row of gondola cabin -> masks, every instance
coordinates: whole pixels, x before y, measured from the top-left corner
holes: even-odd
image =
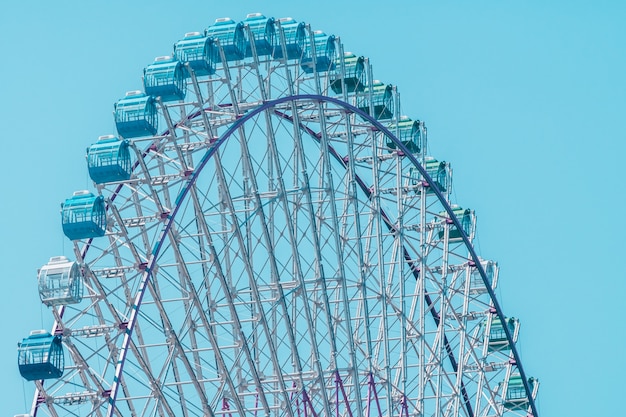
[[[85,267],[76,262],[68,260],[65,256],[52,257],[46,265],[42,266],[38,272],[38,287],[41,300],[43,304],[50,307],[53,306],[73,304],[79,303],[83,297],[83,273]]]
[[[386,85],[378,80],[374,80],[372,84],[365,87],[362,93],[357,96],[357,107],[364,112],[378,120],[384,120],[391,119],[394,113],[393,92],[393,85]]]
[[[146,94],[155,97],[160,97],[163,102],[174,101],[185,99],[186,91],[185,70],[181,62],[170,56],[155,57],[155,61],[144,69],[144,90]]]
[[[519,320],[513,317],[509,318],[505,318],[505,322],[503,324],[499,317],[496,316],[492,318],[489,329],[489,334],[488,347],[489,351],[501,351],[510,349],[510,345],[506,333],[505,326],[508,329],[514,344],[517,340],[519,332]]]
[[[91,178],[95,183],[100,184],[109,182],[122,181],[128,180],[131,176],[132,168],[132,164],[130,148],[130,142],[125,139],[121,140],[113,135],[100,136],[98,141],[90,146],[87,150],[88,171]]]
[[[422,151],[426,136],[426,129],[424,123],[418,120],[414,121],[407,116],[401,116],[399,121],[388,126],[390,130],[411,153],[418,154]],[[396,145],[394,141],[388,138],[386,144],[389,149],[396,149]]]
[[[330,76],[330,86],[334,93],[338,94],[342,94],[344,90],[348,93],[360,92],[364,90],[366,83],[365,58],[362,55],[357,57],[354,53],[346,52],[343,57],[336,58],[335,67]]]
[[[199,32],[191,32],[185,34],[184,38],[174,45],[174,57],[180,62],[188,64],[196,76],[205,76],[214,74],[216,70],[216,63],[220,61],[218,51],[212,38],[204,35]],[[190,74],[185,67],[184,73],[187,78]]]
[[[64,234],[71,240],[87,239],[104,236],[106,229],[106,216],[104,198],[101,196],[97,196],[87,191],[77,191],[62,204],[62,226]]]
[[[303,56],[300,61],[300,65],[304,72],[309,74],[315,72],[325,72],[333,70],[335,67],[336,54],[335,35],[328,35],[321,31],[314,31],[312,35],[312,40],[306,44],[306,48]]]
[[[215,23],[206,30],[206,35],[215,40],[219,41],[219,44],[223,51],[225,60],[230,61],[239,60],[244,58],[246,50],[246,39],[244,29],[244,24],[241,22],[236,22],[228,17],[216,19]],[[221,62],[222,58],[218,53],[218,62]]]
[[[125,97],[119,100],[114,106],[114,114],[116,127],[118,134],[124,138],[132,138],[146,136],[152,136],[156,134],[158,126],[158,122],[156,101],[153,96],[147,95],[140,91],[131,91],[126,93]]]
[[[448,241],[451,242],[461,241],[464,233],[470,240],[473,236],[473,232],[475,221],[475,215],[473,210],[469,209],[464,209],[461,207],[453,205],[452,210],[454,215],[458,220],[461,226],[461,230],[458,229],[448,216],[446,211],[439,213],[440,217],[445,219],[448,227],[439,231],[439,238],[443,240],[446,230],[448,231]]]
[[[63,375],[64,369],[64,356],[61,336],[55,336],[43,330],[31,332],[29,336],[23,339],[21,343],[18,343],[18,366],[21,376],[25,379],[30,381],[34,380],[53,379],[59,378]]]
[[[267,18],[263,15],[259,13],[252,13],[247,15],[246,19],[243,22],[245,27],[247,27],[249,36],[246,42],[245,57],[253,57],[252,43],[254,44],[254,48],[258,56],[263,56],[272,55],[276,44],[276,37],[275,22],[274,18]]]
[[[503,405],[506,410],[515,411],[515,410],[524,411],[529,407],[529,399],[526,393],[522,377],[519,373],[512,373],[507,382],[507,387]],[[538,382],[535,378],[531,377],[528,380],[528,384],[530,388],[532,397],[535,398],[538,390]]]
[[[281,59],[285,57],[288,59],[301,59],[305,48],[306,39],[305,24],[302,22],[297,22],[291,17],[277,19],[277,24],[280,29],[279,33],[277,35],[277,43],[274,49],[273,56],[274,59]]]

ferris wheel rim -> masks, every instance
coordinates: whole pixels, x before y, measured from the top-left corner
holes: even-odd
[[[108,402],[107,417],[114,416],[119,383],[122,377],[126,357],[145,291],[152,275],[152,271],[162,248],[167,238],[167,234],[174,223],[177,214],[192,187],[208,162],[222,145],[243,125],[250,119],[267,110],[279,104],[300,101],[310,101],[331,103],[351,112],[356,113],[394,142],[397,147],[421,174],[427,182],[432,183],[432,179],[426,170],[405,145],[382,123],[362,110],[338,98],[316,94],[301,94],[281,97],[267,101],[237,118],[220,137],[212,142],[210,147],[202,157],[199,164],[188,177],[185,185],[175,198],[173,207],[164,220],[164,224],[150,254],[150,259],[142,275],[141,282],[132,306],[132,313],[125,330],[124,337],[116,365],[114,378]],[[444,208],[451,221],[461,233],[461,238],[470,255],[476,269],[479,273],[488,292],[497,316],[504,322],[505,316],[496,298],[480,259],[452,208],[441,191],[436,187],[431,187],[432,191]],[[533,415],[537,417],[536,405],[511,333],[507,326],[503,328],[513,355],[517,369],[522,379]],[[474,415],[469,403],[468,398],[464,396],[464,403],[470,415]],[[206,109],[202,109],[187,116],[191,118],[199,116]],[[121,188],[121,184],[110,197],[111,203]],[[360,186],[364,192],[370,192],[361,181]],[[88,242],[82,253],[86,254],[91,242]]]

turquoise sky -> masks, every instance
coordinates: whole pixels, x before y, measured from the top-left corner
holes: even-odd
[[[345,50],[370,57],[376,78],[398,86],[404,113],[427,122],[430,154],[453,165],[454,202],[476,210],[478,220],[477,250],[483,257],[499,261],[501,272],[497,295],[507,315],[518,317],[522,323],[519,345],[526,373],[541,380],[537,405],[541,416],[620,415],[617,399],[624,397],[626,289],[626,226],[621,211],[626,202],[624,159],[626,155],[626,1],[421,1],[222,1],[94,1],[6,1],[0,9],[0,116],[4,161],[0,166],[2,213],[0,217],[0,258],[4,269],[1,311],[4,333],[0,347],[0,405],[5,416],[29,411],[34,387],[21,379],[16,365],[16,343],[33,329],[52,327],[52,316],[38,299],[35,271],[53,255],[70,254],[71,245],[60,230],[59,204],[75,190],[91,188],[84,156],[86,147],[101,135],[114,132],[113,105],[127,90],[140,89],[142,69],[156,56],[170,54],[174,42],[190,31],[203,30],[220,16],[242,20],[249,11],[276,17],[290,16],[341,37]]]

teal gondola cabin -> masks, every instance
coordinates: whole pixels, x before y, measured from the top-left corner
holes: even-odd
[[[313,34],[313,41],[306,43],[307,46],[304,54],[300,62],[301,67],[305,73],[322,72],[332,71],[335,67],[336,54],[335,35],[327,35],[321,31],[315,31]]]
[[[247,15],[246,19],[242,22],[249,28],[249,35],[246,44],[246,48],[245,57],[253,57],[252,45],[253,43],[257,56],[263,56],[272,55],[274,47],[276,43],[276,34],[274,18],[267,18],[263,15],[259,13],[252,13]]]
[[[455,216],[459,221],[463,232],[471,239],[472,235],[474,220],[474,212],[469,209],[465,209],[453,205],[452,210]],[[462,240],[463,235],[460,231],[447,215],[447,212],[441,212],[439,217],[445,218],[448,228],[448,238],[449,242]],[[439,232],[439,238],[441,239],[444,237],[445,229]]]
[[[335,67],[330,76],[330,86],[334,93],[341,94],[345,89],[347,93],[362,92],[366,83],[365,59],[362,55],[358,57],[354,54],[350,52],[345,52],[343,59],[343,66],[341,57],[336,59]]]
[[[156,57],[153,63],[148,66],[144,69],[144,89],[146,94],[156,97],[160,97],[163,102],[183,100],[186,94],[186,84],[184,70],[182,63],[170,56]]]
[[[436,187],[442,192],[447,192],[450,178],[449,172],[449,168],[448,164],[444,161],[441,162],[428,156],[424,164],[424,167],[428,175],[432,180],[433,184],[428,184]]]
[[[177,60],[185,64],[188,64],[196,76],[206,76],[214,74],[216,70],[216,64],[219,60],[218,51],[212,38],[204,35],[199,32],[191,32],[185,34],[184,38],[178,41],[174,46],[174,55]],[[190,72],[185,68],[184,74],[187,78]]]
[[[236,61],[244,58],[246,49],[246,38],[244,28],[244,24],[241,22],[237,22],[227,17],[225,18],[218,18],[212,26],[208,27],[206,32],[207,36],[211,37],[219,41],[219,44],[223,51],[224,55],[226,61]],[[222,58],[218,53],[218,61],[221,62]]]
[[[419,154],[423,148],[422,142],[425,137],[425,127],[424,123],[418,120],[414,121],[407,116],[401,116],[399,121],[388,126],[390,130],[411,153],[415,154]],[[395,149],[396,145],[394,141],[387,139],[387,147],[391,149]]]
[[[292,18],[287,17],[276,20],[280,29],[276,37],[276,43],[273,52],[273,59],[281,59],[285,57],[288,59],[301,59],[305,48],[305,40],[306,34],[305,27],[305,23],[296,21]]]
[[[124,138],[131,138],[156,135],[158,127],[158,118],[156,100],[151,96],[147,95],[138,90],[127,92],[124,98],[120,99],[114,106],[114,113],[116,128],[119,135]]]
[[[34,380],[55,379],[59,378],[63,375],[64,369],[64,356],[61,336],[54,336],[44,330],[32,331],[29,336],[23,339],[21,343],[18,343],[18,366],[21,376],[25,379],[30,381]]]
[[[104,198],[101,196],[96,196],[90,192],[86,191],[77,191],[62,204],[62,226],[64,234],[71,240],[87,239],[104,236],[106,229],[106,218]]]
[[[522,377],[518,373],[514,373],[509,378],[504,403],[505,410],[525,410],[529,405],[529,401],[524,386]],[[536,381],[532,376],[528,380],[532,392],[533,390],[533,396],[536,391],[535,387]]]
[[[87,150],[88,171],[92,180],[97,184],[119,181],[124,181],[130,179],[132,170],[132,164],[130,148],[130,144],[128,140],[122,140],[112,135],[100,136],[98,141],[90,146]]]
[[[378,120],[384,120],[391,119],[394,114],[393,91],[393,87],[391,84],[387,85],[378,80],[374,80],[372,84],[365,87],[362,93],[357,96],[357,107],[364,112]]]

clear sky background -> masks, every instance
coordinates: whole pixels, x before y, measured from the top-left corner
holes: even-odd
[[[59,204],[75,190],[91,188],[84,156],[86,147],[101,135],[115,132],[112,115],[113,105],[128,90],[140,89],[142,69],[156,56],[170,54],[173,45],[185,32],[203,30],[221,16],[242,20],[249,11],[276,17],[290,16],[341,37],[346,50],[371,58],[375,78],[399,86],[404,114],[427,121],[430,154],[453,165],[454,202],[476,210],[478,218],[477,249],[483,257],[499,261],[501,272],[497,294],[506,314],[522,320],[519,347],[526,372],[541,381],[537,405],[541,416],[621,415],[626,367],[626,267],[625,176],[626,134],[626,1],[530,0],[426,1],[422,0],[348,1],[211,1],[8,1],[0,6],[0,140],[3,158],[0,164],[0,263],[3,267],[1,313],[3,334],[0,346],[0,414],[9,416],[29,411],[34,389],[18,375],[15,344],[32,329],[51,328],[52,316],[38,299],[35,271],[53,255],[71,255],[71,245],[61,232]]]

